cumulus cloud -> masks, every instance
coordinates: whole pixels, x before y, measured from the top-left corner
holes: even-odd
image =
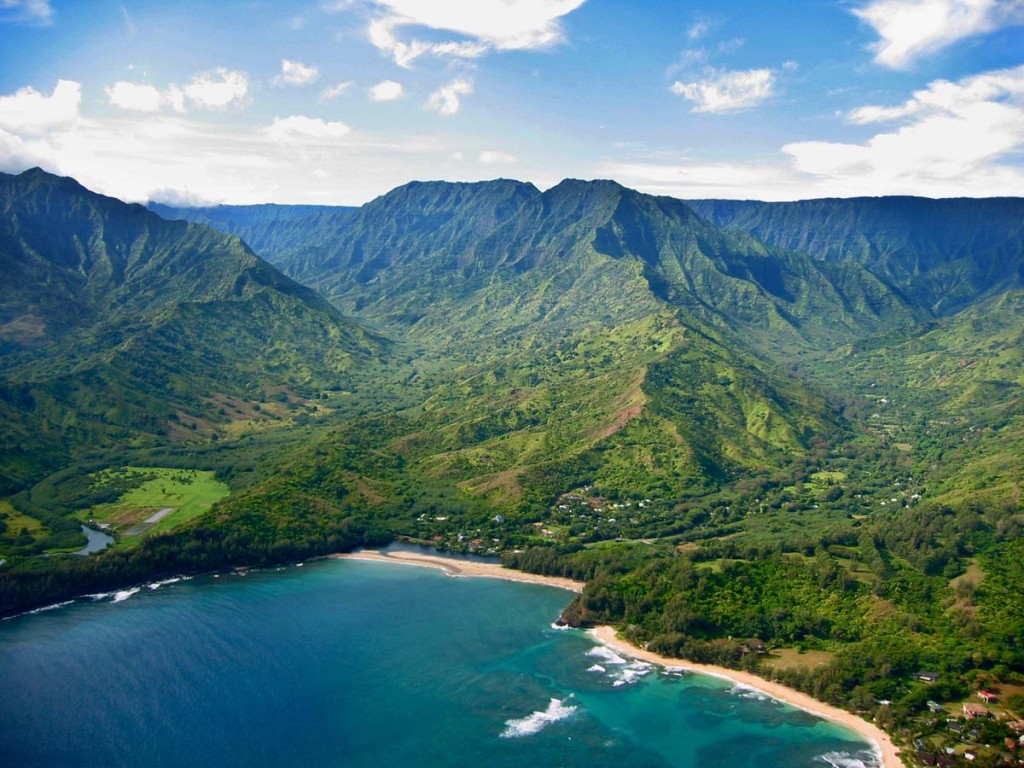
[[[0,171],[16,173],[36,165],[76,179],[88,188],[129,201],[141,201],[149,198],[218,201],[241,204],[265,202],[337,204],[360,204],[414,178],[429,178],[457,147],[440,136],[421,133],[383,137],[352,129],[343,123],[287,113],[254,126],[238,121],[204,120],[200,109],[178,113],[165,108],[153,113],[105,108],[90,100],[81,101],[79,83],[70,82],[38,94],[29,89],[0,94]],[[481,165],[470,163],[450,174],[454,180],[478,180]]]
[[[286,59],[282,59],[281,66],[282,70],[281,73],[273,78],[272,83],[276,85],[297,85],[302,86],[311,84],[319,77],[319,71],[317,67],[313,66],[308,66],[300,62]]]
[[[797,142],[784,146],[782,151],[791,156],[797,169],[824,178],[862,177],[870,179],[880,188],[913,178],[921,183],[954,184],[970,179],[1005,177],[1008,173],[1024,178],[1019,169],[999,164],[999,159],[1024,148],[1024,66],[968,77],[956,82],[940,80],[917,92],[904,104],[893,107],[867,106],[854,111],[849,115],[850,122],[862,124],[896,121],[903,123],[891,131],[882,132],[859,144],[821,141]]]
[[[242,72],[219,68],[213,71],[197,75],[183,90],[185,97],[195,104],[204,107],[214,109],[224,108],[242,102],[247,94],[249,85],[248,77]]]
[[[649,192],[686,198],[733,197],[779,200],[830,196],[885,195],[902,194],[930,196],[1017,196],[1024,187],[1024,173],[1019,160],[1024,151],[1024,66],[982,73],[955,81],[936,80],[899,105],[867,105],[845,115],[851,124],[877,127],[861,142],[815,141],[790,142],[781,147],[775,159],[756,162],[704,162],[646,156],[604,164],[595,173]]]
[[[105,89],[109,104],[129,111],[153,113],[169,108],[178,113],[185,112],[188,106],[212,109],[224,108],[230,105],[243,103],[248,92],[248,79],[245,73],[220,69],[195,76],[191,82],[183,86],[173,84],[162,90],[153,85],[119,81]]]
[[[323,100],[328,100],[333,99],[343,94],[349,90],[354,83],[354,81],[349,81],[341,82],[326,88],[321,92],[320,99]]]
[[[873,0],[862,7],[853,10],[854,14],[873,28],[880,38],[872,47],[876,62],[884,66],[896,69],[908,67],[921,57],[942,49],[962,39],[989,32],[1008,25],[1024,23],[1024,0]]]
[[[77,119],[81,102],[81,85],[75,81],[59,80],[49,97],[29,86],[21,89],[9,96],[0,96],[0,127],[16,132],[34,132],[46,130],[59,125],[71,123]]]
[[[459,110],[461,105],[461,97],[469,95],[473,92],[473,83],[467,80],[460,79],[443,86],[429,96],[426,106],[431,109],[436,110],[441,116],[448,116],[456,114]]]
[[[36,24],[41,25],[50,25],[53,20],[54,12],[50,4],[50,0],[0,0],[0,22]]]
[[[585,0],[475,0],[471,3],[426,3],[419,0],[375,0],[384,13],[371,22],[368,32],[370,41],[376,47],[391,54],[399,66],[408,67],[417,58],[425,54],[463,58],[476,58],[491,50],[519,50],[548,47],[564,41],[560,19],[582,5]],[[403,31],[410,27],[418,27],[455,34],[465,39],[438,42],[429,42],[415,38],[403,39]]]
[[[391,80],[385,80],[367,89],[368,96],[371,100],[379,102],[397,100],[403,96],[404,92],[403,86],[399,83]]]
[[[139,84],[123,81],[118,81],[112,86],[106,88],[108,103],[123,109],[142,112],[156,112],[160,110],[165,99],[159,90],[153,85]]]
[[[317,118],[312,118],[304,116],[291,116],[283,118],[275,118],[272,124],[266,130],[267,135],[278,141],[288,141],[298,139],[311,139],[323,141],[331,141],[343,138],[351,131],[350,127],[344,123],[337,121],[330,122]]]
[[[514,156],[506,152],[493,150],[486,150],[480,152],[478,156],[478,160],[481,164],[488,165],[507,165],[517,163],[518,159]]]
[[[740,71],[726,71],[709,68],[705,70],[703,79],[691,82],[676,81],[671,88],[673,92],[694,103],[693,112],[718,114],[746,110],[761,103],[774,94],[775,74],[771,69],[759,69]]]
[[[911,188],[926,194],[1018,194],[1024,182],[1024,173],[1015,164],[1004,161],[1024,149],[1024,66],[981,74],[952,82],[941,80],[932,83],[901,105],[891,107],[867,106],[851,112],[849,121],[864,125],[886,122],[899,122],[894,129],[878,133],[861,144],[821,141],[792,143],[781,148],[792,158],[796,169],[821,179],[891,190]]]

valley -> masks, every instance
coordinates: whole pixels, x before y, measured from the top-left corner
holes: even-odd
[[[454,551],[501,557],[509,567],[588,582],[562,618],[575,625],[618,624],[636,644],[693,660],[759,669],[830,703],[871,715],[896,735],[921,732],[925,699],[961,703],[981,684],[1011,691],[1024,670],[1022,506],[1024,439],[1024,250],[1021,200],[926,201],[905,198],[769,204],[687,201],[641,194],[612,182],[567,180],[545,191],[516,181],[409,183],[359,208],[260,206],[148,210],[91,193],[76,183],[35,170],[0,178],[0,258],[8,278],[0,292],[0,492],[0,611],[10,614],[76,596],[184,573],[284,563],[404,539]],[[82,524],[108,526],[116,545],[89,557],[41,557],[83,546]],[[785,662],[761,666],[752,638],[779,652]],[[920,669],[939,670],[941,685],[914,680]]]

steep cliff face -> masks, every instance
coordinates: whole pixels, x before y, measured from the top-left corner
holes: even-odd
[[[875,198],[826,199],[776,203],[721,200],[693,200],[686,203],[716,227],[749,233],[768,243],[827,261],[851,261],[862,265],[903,292],[909,300],[939,315],[952,314],[978,301],[1024,283],[1024,198],[960,199],[930,199],[910,197],[883,197]]]

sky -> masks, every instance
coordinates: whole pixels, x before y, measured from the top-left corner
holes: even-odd
[[[412,180],[521,179],[545,189],[565,178],[609,178],[641,191],[678,197],[780,200],[901,194],[946,197],[1024,196],[1024,0],[217,0],[0,0],[0,172],[17,173],[34,166],[75,178],[93,190],[131,201],[153,200],[180,205],[279,203],[358,205]]]

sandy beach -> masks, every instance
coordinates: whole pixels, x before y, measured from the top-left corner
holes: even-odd
[[[537,575],[505,568],[496,563],[485,563],[400,551],[385,554],[375,550],[362,550],[357,552],[332,555],[333,558],[366,560],[402,564],[439,569],[454,577],[475,577],[494,578],[512,581],[538,584],[555,587],[578,593],[582,591],[584,583],[566,578]]]
[[[898,750],[886,733],[876,726],[851,713],[818,701],[799,691],[765,679],[751,673],[717,666],[696,663],[657,654],[638,647],[617,636],[615,628],[610,626],[602,626],[589,631],[592,636],[602,644],[623,655],[662,666],[676,668],[721,678],[755,689],[767,695],[815,715],[842,725],[858,733],[878,747],[885,768],[902,768],[903,764],[898,755]]]
[[[747,672],[692,662],[660,655],[640,648],[618,637],[614,627],[603,626],[588,631],[597,641],[623,655],[662,666],[683,669],[728,680],[757,690],[767,695],[815,715],[842,725],[859,734],[878,747],[884,768],[902,768],[903,764],[898,755],[898,751],[888,735],[878,727],[848,712],[818,701],[806,694]],[[363,550],[358,552],[338,554],[330,557],[345,559],[356,559],[441,569],[452,577],[476,577],[493,578],[552,586],[578,593],[582,591],[584,583],[566,578],[542,576],[505,568],[498,564],[473,562],[438,556],[398,551],[385,554],[375,550]]]

